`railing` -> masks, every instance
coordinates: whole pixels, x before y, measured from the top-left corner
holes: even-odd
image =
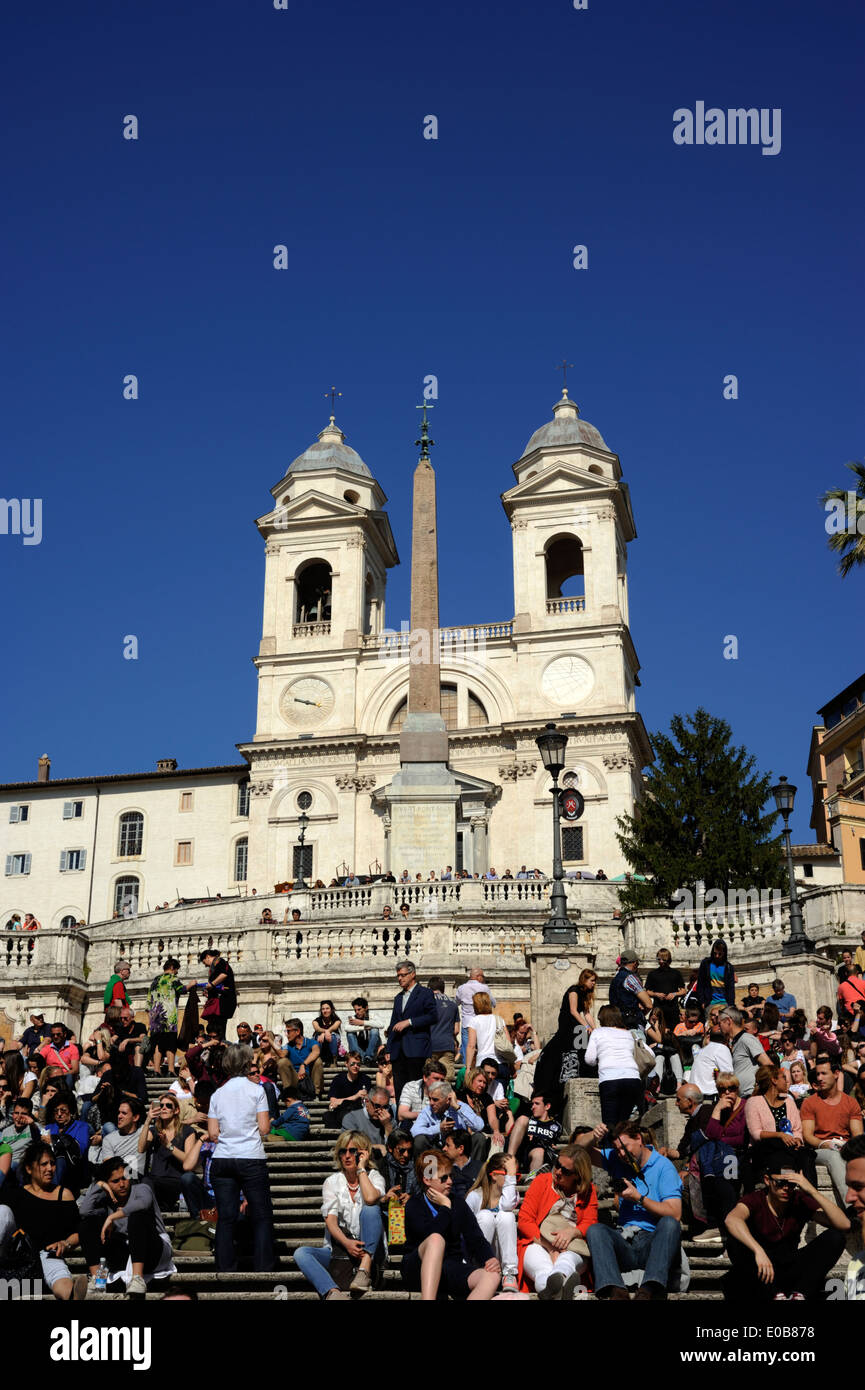
[[[294,624],[292,630],[292,634],[293,638],[329,636],[331,632],[331,625],[330,621],[314,621]]]
[[[312,960],[318,961],[387,958],[392,960],[413,950],[422,954],[422,928],[417,925],[408,926],[400,921],[366,926],[345,926],[335,929],[301,923],[273,931],[271,938],[271,961],[275,964]]]
[[[139,980],[145,975],[148,980],[161,971],[165,957],[174,956],[181,961],[181,972],[184,977],[198,973],[198,978],[204,978],[198,956],[206,949],[217,947],[235,966],[244,960],[245,931],[215,931],[211,933],[196,932],[191,928],[185,933],[152,931],[146,934],[117,936],[109,942],[112,966],[114,957],[126,959],[130,964],[134,979]],[[106,942],[99,944],[104,949]]]
[[[37,933],[14,933],[5,933],[5,938],[2,942],[2,961],[7,971],[17,970],[26,972],[32,970],[37,960]]]
[[[487,641],[512,638],[513,622],[507,621],[473,624],[441,628],[435,633],[441,651],[446,657],[448,648],[483,646]],[[411,631],[405,629],[398,632],[386,630],[380,633],[363,635],[361,641],[364,648],[377,647],[384,653],[392,655],[409,650],[413,636]]]
[[[515,924],[498,924],[486,926],[455,923],[452,930],[452,953],[456,956],[488,957],[493,956],[512,956],[522,960],[527,950],[543,941],[543,923],[527,926]]]
[[[547,615],[558,615],[585,611],[586,603],[584,595],[575,597],[546,600],[546,609]]]

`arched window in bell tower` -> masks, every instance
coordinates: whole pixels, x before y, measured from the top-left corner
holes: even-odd
[[[319,560],[314,560],[307,563],[297,576],[296,586],[297,594],[297,609],[295,621],[299,623],[330,622],[331,618],[332,584],[331,568],[327,563]]]
[[[576,536],[570,534],[551,538],[545,549],[546,585],[546,602],[579,598],[584,600],[585,592],[584,554],[582,544]]]

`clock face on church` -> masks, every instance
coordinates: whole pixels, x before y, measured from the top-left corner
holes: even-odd
[[[287,723],[296,727],[309,728],[322,724],[327,720],[333,711],[335,703],[334,693],[329,684],[321,678],[304,676],[293,680],[283,691],[280,701],[280,713]]]
[[[566,655],[555,658],[546,668],[541,678],[541,688],[544,695],[552,704],[556,704],[561,711],[584,700],[590,693],[594,685],[594,674],[588,662],[576,655]]]

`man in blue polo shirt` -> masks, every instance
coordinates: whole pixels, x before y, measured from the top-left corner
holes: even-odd
[[[654,1149],[645,1147],[638,1121],[621,1121],[613,1128],[610,1146],[601,1146],[608,1133],[605,1124],[575,1139],[577,1144],[590,1149],[593,1163],[608,1170],[615,1190],[619,1193],[619,1229],[598,1224],[589,1227],[586,1238],[591,1252],[594,1285],[597,1296],[621,1302],[630,1299],[621,1273],[643,1269],[644,1275],[634,1300],[665,1299],[670,1272],[681,1258],[681,1181],[673,1164]]]
[[[794,995],[786,991],[784,983],[781,979],[777,979],[773,982],[770,1000],[778,1009],[781,1021],[788,1021],[792,1014],[797,1009],[797,1001]]]
[[[294,1018],[284,1021],[285,1038],[286,1042],[285,1053],[294,1067],[301,1082],[309,1075],[316,1094],[321,1100],[323,1090],[324,1078],[323,1065],[320,1055],[320,1050],[315,1040],[304,1037],[301,1020]]]

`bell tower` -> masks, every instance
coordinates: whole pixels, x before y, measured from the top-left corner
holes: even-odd
[[[284,738],[314,730],[341,732],[353,729],[355,716],[354,679],[359,652],[384,628],[387,570],[400,562],[385,509],[387,498],[360,455],[347,444],[333,414],[313,445],[292,461],[283,477],[271,490],[275,506],[255,522],[265,542],[265,584],[262,637],[258,654],[259,696],[255,741]],[[293,694],[293,683],[302,678],[307,684]]]

